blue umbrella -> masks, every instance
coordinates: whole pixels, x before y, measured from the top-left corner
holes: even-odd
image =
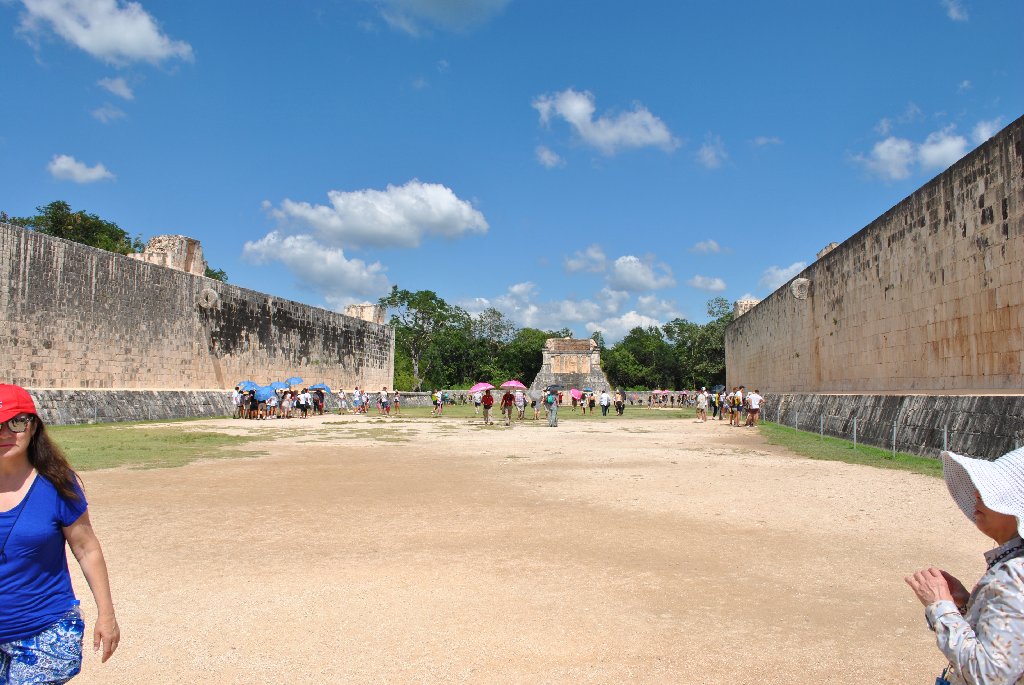
[[[245,380],[238,384],[239,389],[245,391],[249,391],[254,390],[260,387],[258,384],[250,380]]]
[[[275,388],[268,386],[256,388],[255,395],[256,400],[261,402],[265,401],[276,394]]]
[[[299,377],[292,377],[285,380],[290,385],[298,385],[303,383],[303,379]]]
[[[290,387],[288,383],[280,381],[275,381],[268,386],[275,389],[287,389]]]
[[[331,394],[331,389],[324,383],[318,383],[318,384],[310,386],[309,385],[310,389],[323,389],[327,394]]]

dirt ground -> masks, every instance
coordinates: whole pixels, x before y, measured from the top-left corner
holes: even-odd
[[[107,555],[123,641],[115,658],[102,666],[90,651],[95,606],[72,558],[72,571],[86,617],[89,655],[77,683],[623,683],[930,683],[943,665],[920,606],[901,578],[915,568],[938,564],[971,585],[980,574],[986,541],[960,514],[938,478],[795,457],[764,443],[755,430],[689,420],[614,420],[486,428],[465,419],[401,420],[338,416],[258,425],[269,440],[246,449],[266,449],[270,456],[205,461],[174,469],[97,471],[84,474],[93,520]],[[190,425],[238,431],[243,422],[222,420]]]

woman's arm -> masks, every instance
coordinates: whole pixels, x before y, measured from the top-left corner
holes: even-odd
[[[100,544],[91,524],[88,510],[69,526],[63,529],[64,535],[74,555],[78,561],[92,592],[97,606],[97,618],[94,628],[94,651],[98,651],[102,643],[102,662],[108,660],[118,646],[120,635],[111,595],[107,568]]]

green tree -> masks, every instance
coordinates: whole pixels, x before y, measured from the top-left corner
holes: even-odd
[[[509,378],[515,378],[529,385],[539,372],[543,362],[543,348],[548,338],[553,337],[550,333],[534,328],[524,328],[518,330],[510,342],[503,347],[499,355],[499,362]]]
[[[663,330],[672,347],[672,353],[681,377],[681,384],[686,388],[709,387],[725,382],[725,361],[724,338],[725,328],[732,322],[733,316],[729,303],[725,298],[717,297],[707,302],[707,313],[712,319],[708,323],[701,325],[682,319],[676,319],[664,325]]]
[[[395,312],[389,321],[395,329],[396,347],[401,346],[408,355],[412,368],[413,390],[419,391],[431,370],[440,357],[438,353],[430,354],[436,341],[446,329],[464,320],[466,313],[459,308],[450,305],[433,291],[425,290],[413,292],[399,288],[395,285],[389,295],[379,299],[379,304]]]
[[[228,282],[228,277],[226,273],[223,269],[213,269],[207,265],[205,272],[205,276],[209,278],[223,282]]]
[[[70,205],[63,201],[53,201],[47,205],[36,207],[37,215],[30,217],[15,217],[10,219],[11,223],[48,235],[69,240],[120,254],[127,254],[141,251],[143,247],[140,235],[133,238],[115,223],[104,220],[94,214],[89,214],[84,211],[72,212]]]
[[[672,351],[661,329],[652,326],[647,328],[637,327],[631,330],[606,356],[610,364],[604,365],[611,384],[618,386],[649,388],[671,386],[675,385]]]

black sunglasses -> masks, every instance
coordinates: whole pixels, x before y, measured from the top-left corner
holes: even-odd
[[[10,431],[17,434],[24,433],[27,429],[29,425],[34,418],[32,415],[21,415],[12,418],[4,422],[0,422],[0,426],[6,426]]]

